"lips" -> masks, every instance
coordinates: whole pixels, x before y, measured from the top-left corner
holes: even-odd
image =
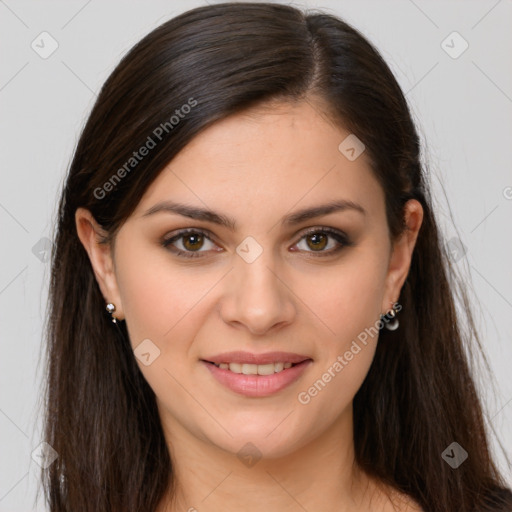
[[[244,351],[232,351],[204,358],[203,361],[219,364],[222,363],[228,363],[248,364],[263,365],[273,363],[288,363],[297,364],[312,358],[308,356],[295,353],[285,352],[269,352],[260,354],[256,354]]]
[[[280,352],[270,352],[262,354],[255,354],[247,352],[237,351],[217,355],[201,361],[217,382],[238,394],[250,397],[265,397],[276,393],[287,387],[300,378],[303,373],[313,362],[311,358],[299,354]]]

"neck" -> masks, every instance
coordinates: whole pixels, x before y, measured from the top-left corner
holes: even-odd
[[[243,463],[237,456],[194,436],[175,421],[166,421],[165,434],[173,465],[174,496],[166,496],[157,512],[195,511],[212,512],[241,509],[247,512],[266,510],[294,511],[299,510],[347,511],[352,510],[371,510],[367,504],[374,485],[366,475],[355,465],[353,439],[352,410],[350,406],[330,428],[302,446],[279,458],[263,458],[255,462],[248,457]]]

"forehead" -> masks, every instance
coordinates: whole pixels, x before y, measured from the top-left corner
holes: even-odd
[[[383,193],[372,171],[364,152],[354,160],[350,160],[339,146],[351,135],[348,131],[330,122],[320,109],[306,101],[298,103],[272,103],[232,115],[213,124],[197,135],[168,165],[147,190],[136,210],[139,214],[159,201],[173,199],[230,213],[235,217],[241,214],[248,215],[282,214],[297,205],[303,207],[333,200],[344,199],[363,204],[370,213],[378,214],[383,205]]]

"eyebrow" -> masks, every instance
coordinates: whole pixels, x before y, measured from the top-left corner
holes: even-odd
[[[142,217],[146,217],[154,214],[163,212],[180,215],[189,218],[209,222],[223,226],[233,231],[236,229],[236,221],[232,218],[214,211],[167,200],[156,204],[143,213]],[[314,218],[337,212],[354,211],[366,216],[366,210],[360,205],[350,200],[340,199],[328,203],[296,211],[283,217],[282,224],[288,226],[293,226]]]

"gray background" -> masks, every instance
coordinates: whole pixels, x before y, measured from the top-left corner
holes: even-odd
[[[119,2],[94,0],[57,2],[0,0],[0,120],[1,175],[0,188],[0,345],[0,511],[45,510],[41,502],[35,504],[39,468],[30,455],[43,440],[37,408],[42,376],[40,355],[49,269],[47,239],[51,236],[57,196],[81,128],[102,83],[125,52],[145,34],[169,18],[202,2]],[[497,383],[494,389],[487,380],[482,382],[488,424],[493,428],[492,443],[497,450],[499,438],[510,455],[512,451],[512,384],[510,364],[512,360],[512,225],[512,68],[512,1],[330,1],[316,2],[294,2],[298,5],[323,8],[340,16],[363,32],[378,48],[391,67],[408,98],[425,146],[424,161],[429,163],[439,219],[457,267],[468,282],[485,350]],[[469,43],[468,49],[457,58],[450,57],[441,44],[455,30]],[[32,41],[42,46],[40,34],[45,30],[58,42],[58,49],[45,60],[31,48]],[[512,471],[498,449],[498,460],[511,486]],[[462,47],[462,41],[452,37],[445,42],[457,53]],[[450,209],[457,228],[450,221]]]

